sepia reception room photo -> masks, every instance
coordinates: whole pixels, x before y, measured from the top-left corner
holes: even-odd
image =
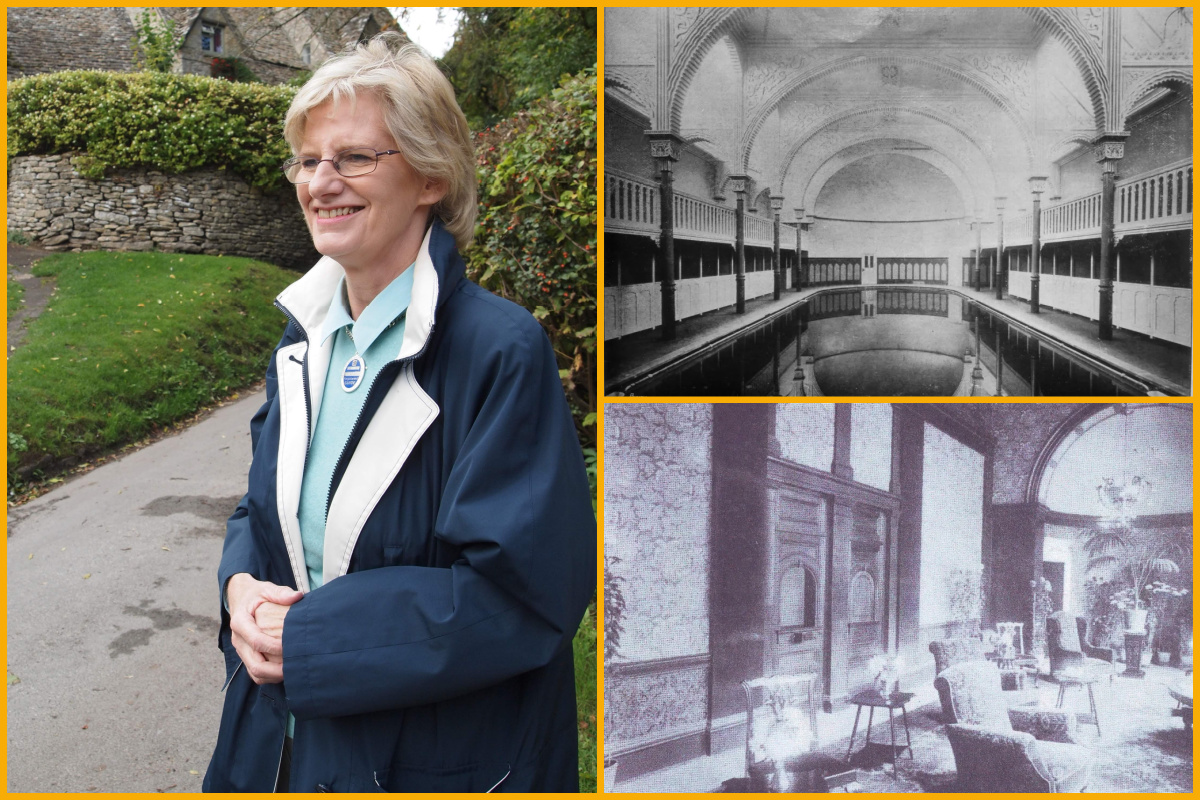
[[[1192,788],[1193,543],[1192,405],[1132,403],[607,403],[604,431],[604,746],[607,792],[862,792],[1190,792]]]
[[[621,7],[605,9],[604,86],[604,389],[609,396],[1071,396],[1187,396],[1191,395],[1193,25],[1190,7],[884,8]]]

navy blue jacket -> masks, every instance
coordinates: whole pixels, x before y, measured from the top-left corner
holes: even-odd
[[[290,319],[267,372],[266,401],[251,422],[253,455],[248,492],[228,522],[218,586],[238,572],[307,592],[288,612],[283,631],[283,684],[258,686],[251,681],[232,646],[228,615],[223,608],[219,644],[225,656],[227,688],[218,741],[204,783],[205,791],[273,791],[289,712],[296,716],[291,791],[577,791],[576,714],[571,639],[594,592],[596,526],[581,454],[548,338],[528,312],[468,282],[452,237],[435,220],[415,265],[413,292],[401,351],[368,390],[366,406],[334,473],[324,548],[324,585],[309,592],[297,515],[313,408],[319,408],[332,341],[313,345],[342,269],[326,257],[276,301]]]

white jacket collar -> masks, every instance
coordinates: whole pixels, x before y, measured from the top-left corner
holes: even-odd
[[[303,330],[310,343],[318,343],[321,329],[328,312],[331,299],[345,273],[343,267],[333,258],[327,256],[322,258],[302,277],[283,290],[276,298],[276,302]],[[432,226],[427,231],[414,265],[412,295],[406,318],[404,337],[397,358],[409,358],[422,350],[432,329],[439,295],[438,275],[429,253],[430,240],[433,230]]]

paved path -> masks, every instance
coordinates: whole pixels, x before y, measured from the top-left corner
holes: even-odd
[[[8,718],[8,791],[198,791],[214,744],[221,704],[222,658],[216,646],[217,610],[216,576],[226,520],[244,491],[250,456],[248,421],[263,399],[260,391],[225,406],[189,429],[79,477],[8,513],[8,675]]]

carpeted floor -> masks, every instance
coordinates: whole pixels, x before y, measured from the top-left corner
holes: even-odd
[[[1184,677],[1179,669],[1150,666],[1143,681],[1122,678],[1096,685],[1096,697],[1102,736],[1091,725],[1080,725],[1085,744],[1091,748],[1094,760],[1088,792],[1192,792],[1192,734],[1169,712],[1176,706],[1166,688]],[[922,687],[907,711],[913,752],[900,755],[898,772],[894,775],[890,761],[890,747],[877,745],[861,750],[866,717],[864,712],[850,765],[844,763],[854,714],[845,710],[833,715],[820,715],[821,742],[818,769],[827,775],[855,768],[858,775],[857,791],[874,793],[963,791],[958,785],[954,757],[945,733],[939,705],[931,687]],[[743,755],[739,751],[718,754],[617,783],[615,792],[672,791],[744,792],[750,789],[744,775]],[[1029,683],[1023,692],[1010,692],[1014,705],[1036,704],[1052,709],[1057,698],[1058,686],[1043,680],[1036,689]],[[1087,711],[1087,694],[1082,688],[1069,691],[1065,707],[1082,713]],[[881,743],[888,741],[886,714],[877,716],[871,739]],[[797,790],[824,791],[823,784],[813,778],[812,785],[796,786]],[[903,728],[897,714],[897,736],[903,742]]]

